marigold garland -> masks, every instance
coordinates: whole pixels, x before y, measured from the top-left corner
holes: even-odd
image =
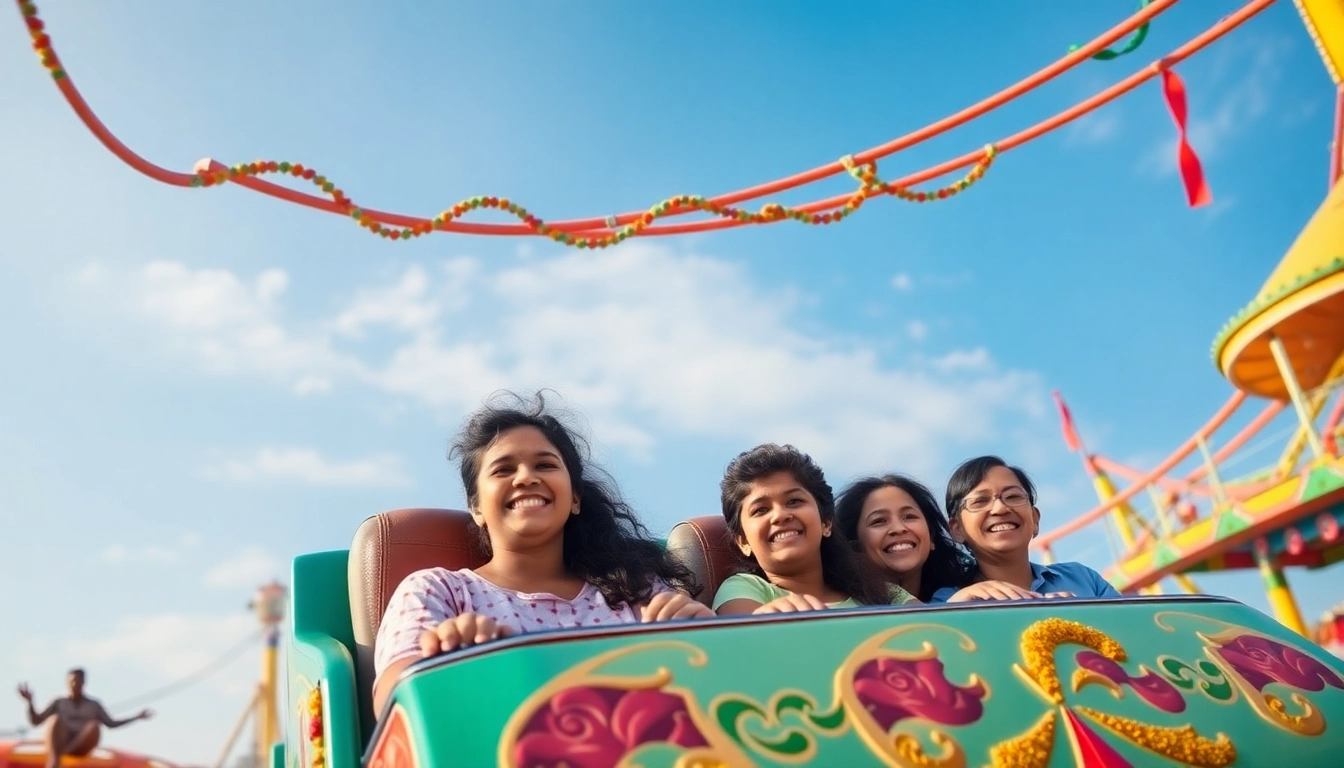
[[[323,711],[323,700],[320,685],[311,689],[305,703],[309,717],[308,739],[312,748],[312,757],[308,768],[325,768],[326,762],[325,757]]]
[[[614,216],[607,219],[608,231],[578,234],[557,230],[521,206],[507,199],[493,196],[478,196],[465,199],[427,221],[412,227],[395,228],[384,225],[359,207],[328,179],[299,163],[271,160],[232,165],[225,170],[199,171],[192,175],[191,187],[212,187],[242,178],[281,174],[307,180],[332,199],[335,204],[369,232],[393,240],[408,240],[432,232],[478,208],[494,208],[513,215],[535,233],[562,244],[579,248],[607,248],[639,234],[659,218],[698,211],[744,223],[765,224],[787,219],[810,225],[826,225],[841,221],[856,212],[868,198],[886,194],[910,202],[921,203],[947,199],[968,188],[980,179],[992,164],[997,150],[989,144],[984,155],[963,178],[941,188],[928,191],[914,191],[885,182],[878,178],[875,162],[857,167],[848,156],[840,161],[861,185],[839,208],[823,213],[813,213],[777,203],[767,203],[755,212],[732,206],[719,204],[700,196],[682,195],[668,198],[654,205],[631,223],[616,230]],[[33,40],[33,47],[42,63],[54,79],[59,80],[66,76],[32,0],[16,0]]]

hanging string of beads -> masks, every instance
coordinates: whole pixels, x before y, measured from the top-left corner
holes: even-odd
[[[265,160],[197,171],[189,176],[190,187],[213,187],[243,179],[282,174],[309,182],[367,232],[393,241],[408,240],[442,229],[445,225],[479,209],[495,209],[514,216],[536,235],[576,248],[605,248],[639,235],[660,218],[697,212],[745,224],[765,224],[788,220],[819,227],[839,222],[857,212],[868,199],[886,194],[908,202],[921,203],[947,199],[970,187],[982,178],[998,153],[992,144],[964,177],[944,187],[926,191],[915,191],[880,180],[875,161],[856,166],[851,157],[842,158],[842,163],[861,186],[838,207],[821,213],[769,202],[755,211],[715,202],[702,196],[684,195],[669,197],[655,204],[628,224],[617,228],[615,216],[606,218],[606,230],[577,233],[557,229],[512,200],[494,196],[468,197],[430,219],[409,227],[387,226],[356,204],[327,177],[297,162]],[[32,46],[41,62],[55,80],[67,78],[32,0],[16,0],[33,41]]]

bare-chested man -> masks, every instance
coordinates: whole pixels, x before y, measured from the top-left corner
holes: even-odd
[[[67,678],[69,695],[55,700],[40,713],[33,707],[33,695],[27,684],[19,684],[18,693],[27,702],[29,723],[36,726],[47,720],[51,720],[46,730],[47,768],[59,768],[63,755],[82,756],[89,754],[98,744],[100,737],[100,727],[117,728],[135,721],[152,717],[152,712],[147,709],[132,717],[120,720],[113,720],[99,701],[84,696],[85,672],[77,668],[70,671]]]

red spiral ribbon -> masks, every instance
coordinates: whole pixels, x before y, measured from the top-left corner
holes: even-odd
[[[1199,159],[1187,138],[1187,113],[1186,92],[1184,83],[1174,71],[1165,68],[1161,69],[1161,80],[1164,97],[1178,131],[1177,162],[1190,207],[1197,207],[1212,203],[1212,194],[1207,184]]]

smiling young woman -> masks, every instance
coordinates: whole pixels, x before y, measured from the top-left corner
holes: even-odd
[[[402,670],[420,659],[520,633],[559,628],[712,617],[714,613],[690,596],[698,587],[684,567],[676,564],[647,531],[604,474],[588,462],[581,438],[548,411],[540,395],[532,401],[487,406],[470,417],[451,454],[459,458],[461,479],[480,547],[488,561],[477,569],[428,568],[406,576],[389,602],[375,644],[374,706],[380,710]]]
[[[962,587],[971,582],[976,572],[975,562],[963,547],[952,538],[946,519],[935,498],[926,486],[911,478],[897,474],[861,478],[853,482],[841,493],[836,502],[837,527],[842,535],[873,563],[885,572],[888,578],[922,601],[929,602],[936,591],[945,587]]]
[[[954,471],[947,485],[946,504],[953,536],[968,548],[976,560],[978,571],[976,582],[964,588],[946,587],[933,594],[934,602],[1007,599],[1033,599],[1045,597],[1120,597],[1118,591],[1093,569],[1074,561],[1042,565],[1029,561],[1029,543],[1039,532],[1040,513],[1036,506],[1036,490],[1024,470],[1010,465],[997,456],[983,456],[965,462]]]
[[[832,536],[835,519],[834,497],[821,469],[811,458],[791,445],[764,444],[741,454],[730,463],[721,484],[722,511],[736,546],[752,563],[752,572],[735,574],[724,581],[714,596],[714,608],[719,615],[804,611],[872,605],[902,604],[914,598],[898,586],[890,585],[839,536]]]

